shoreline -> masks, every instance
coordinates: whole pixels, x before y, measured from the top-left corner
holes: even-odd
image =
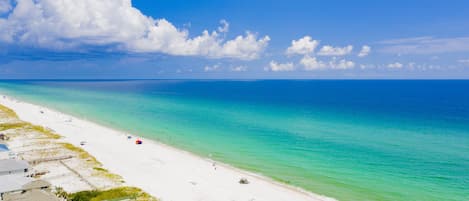
[[[64,141],[73,144],[82,148],[98,159],[107,169],[123,177],[128,184],[141,188],[150,194],[162,200],[257,200],[279,200],[302,200],[331,201],[335,199],[310,192],[298,187],[279,182],[265,176],[244,170],[168,145],[158,141],[133,135],[132,139],[127,139],[128,134],[123,131],[70,115],[45,107],[20,100],[8,95],[0,94],[0,104],[7,106],[17,113],[20,119],[52,129],[63,136]],[[240,178],[247,178],[250,183],[245,185],[237,183]],[[133,143],[136,138],[143,139],[143,145],[137,145]],[[80,141],[87,141],[86,145],[80,146]]]

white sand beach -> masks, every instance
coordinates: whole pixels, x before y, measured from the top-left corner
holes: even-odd
[[[213,201],[324,201],[334,199],[307,192],[297,188],[284,185],[267,178],[234,168],[219,162],[215,162],[152,140],[144,139],[142,145],[135,145],[136,137],[128,139],[125,133],[43,107],[17,100],[8,96],[1,96],[0,104],[13,109],[22,120],[49,128],[63,136],[63,141],[79,146],[88,152],[101,162],[106,169],[121,176],[125,181],[127,185],[136,186],[163,201],[190,201],[194,200]],[[247,178],[250,184],[239,184],[240,178]],[[82,147],[79,143],[83,141],[87,142]]]

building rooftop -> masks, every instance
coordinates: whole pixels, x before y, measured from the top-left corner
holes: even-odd
[[[28,183],[24,185],[23,186],[24,189],[39,189],[47,187],[50,187],[51,185],[50,183],[44,180],[35,180],[33,181]]]
[[[0,160],[0,175],[2,171],[3,172],[16,171],[19,170],[27,169],[30,167],[28,162],[27,161],[12,159],[3,159],[5,160]]]
[[[18,194],[5,195],[5,201],[60,201],[60,199],[58,198],[53,194],[49,192],[36,189],[34,190],[28,191],[24,193]]]
[[[41,188],[50,187],[50,183],[42,180],[35,180],[32,178],[19,175],[4,175],[0,177],[0,194],[3,194],[4,201],[61,201],[57,197],[48,190],[44,190]]]
[[[25,177],[22,175],[2,175],[4,176],[0,176],[0,193],[2,193],[16,191],[23,189],[23,186],[33,181],[33,179],[29,177]]]

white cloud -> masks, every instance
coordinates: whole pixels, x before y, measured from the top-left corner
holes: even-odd
[[[276,72],[281,71],[292,71],[294,70],[294,66],[293,63],[278,63],[275,61],[271,61],[269,65],[269,68],[265,68],[265,70],[268,70]]]
[[[0,0],[0,14],[3,14],[9,12],[12,8],[12,6],[10,0]]]
[[[206,66],[204,67],[204,71],[207,72],[216,71],[220,69],[220,65],[218,64],[217,64],[210,66]]]
[[[358,55],[358,57],[363,57],[368,56],[371,51],[371,47],[366,45],[362,46],[362,48]]]
[[[386,66],[389,68],[394,68],[399,69],[403,67],[403,64],[399,63],[400,62],[397,62],[389,64]]]
[[[302,64],[305,68],[305,70],[315,70],[324,69],[328,66],[326,64],[320,61],[318,61],[316,57],[312,57],[308,55],[306,55],[300,60],[300,64]]]
[[[319,61],[316,57],[312,57],[308,55],[305,55],[300,61],[300,62],[304,67],[304,69],[309,71],[312,70],[321,70],[330,69],[343,70],[350,69],[355,67],[355,63],[353,61],[349,61],[344,59],[339,60],[335,57],[334,57],[328,62]]]
[[[247,70],[247,67],[245,66],[235,66],[231,68],[231,71],[238,72],[243,72]]]
[[[355,67],[355,63],[352,61],[346,60],[344,59],[338,60],[334,57],[329,63],[329,67],[332,69],[338,69],[342,70],[351,69]]]
[[[428,36],[424,37],[406,38],[389,40],[378,42],[385,46],[378,51],[386,53],[399,54],[397,55],[406,54],[433,54],[455,52],[469,52],[469,37],[442,38],[436,38]]]
[[[354,46],[350,45],[343,47],[335,47],[327,45],[325,46],[323,46],[318,53],[318,55],[325,56],[342,56],[350,54],[353,49],[353,47]]]
[[[108,50],[113,50],[135,52],[163,53],[173,55],[184,55],[203,56],[213,58],[233,58],[249,60],[258,58],[270,41],[269,36],[259,37],[255,34],[247,32],[243,35],[239,35],[232,40],[225,40],[221,33],[228,31],[230,25],[225,21],[221,22],[223,26],[217,31],[204,31],[200,36],[190,37],[188,31],[179,29],[165,19],[154,19],[143,14],[131,4],[131,0],[81,0],[77,1],[37,0],[18,0],[7,17],[0,17],[0,42],[35,47],[59,50],[75,50],[91,46],[97,46],[104,47]]]
[[[226,20],[222,19],[221,21],[220,19],[220,24],[223,26],[218,27],[218,32],[223,33],[227,33],[229,30],[229,24]]]
[[[297,54],[303,55],[312,53],[319,44],[319,41],[315,40],[314,40],[309,36],[305,36],[302,38],[297,40],[293,40],[291,43],[291,46],[287,48],[286,53],[286,54],[290,55]]]

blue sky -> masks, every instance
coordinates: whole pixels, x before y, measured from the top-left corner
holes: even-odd
[[[318,79],[382,79],[469,78],[469,1],[341,1],[337,0],[323,1],[292,0],[286,1],[248,0],[224,1],[192,1],[172,0],[156,1],[130,0],[72,1],[42,0],[0,0],[0,79],[93,79],[126,78],[261,79],[295,78]]]

